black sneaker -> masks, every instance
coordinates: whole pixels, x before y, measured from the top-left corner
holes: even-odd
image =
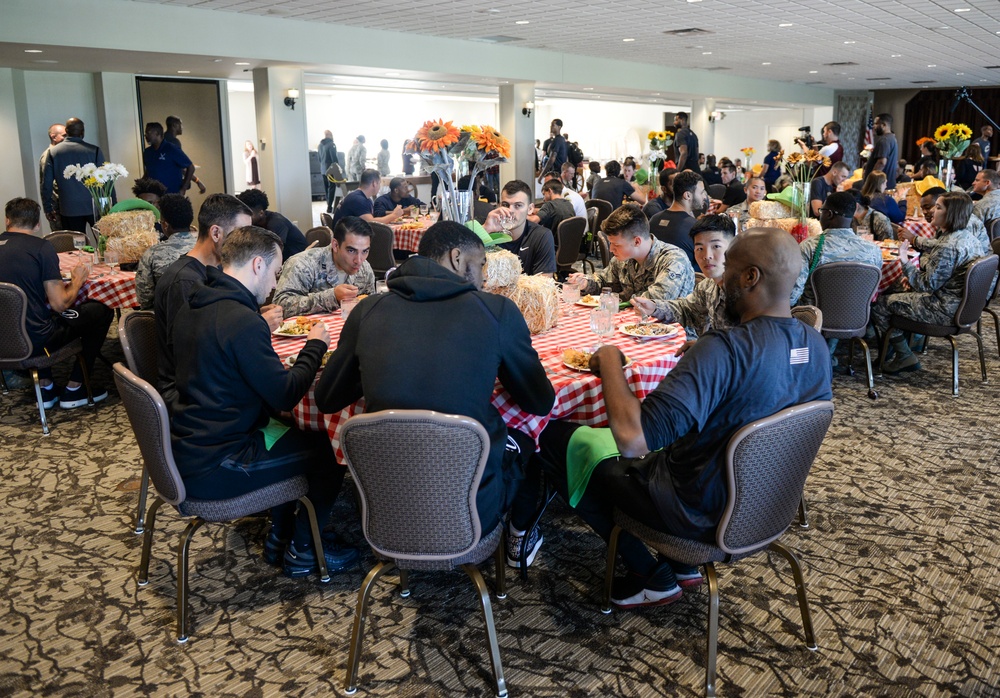
[[[62,391],[55,383],[50,383],[49,386],[41,387],[42,405],[45,409],[51,409],[59,402],[59,398]]]
[[[279,538],[274,532],[272,528],[266,537],[264,543],[262,557],[267,564],[278,567],[282,566],[285,552],[290,540],[289,538]]]
[[[697,567],[690,567],[671,560],[670,565],[674,573],[678,586],[684,589],[692,588],[700,586],[704,580],[702,575]]]
[[[313,545],[308,545],[305,550],[299,550],[294,541],[288,543],[284,554],[283,567],[285,575],[294,578],[306,576],[316,573],[318,568]],[[324,555],[328,572],[332,574],[346,569],[355,565],[358,561],[360,556],[357,549],[340,545],[327,540],[323,540]]]
[[[616,577],[613,582],[611,600],[617,607],[625,609],[668,605],[682,598],[683,592],[669,564],[663,562],[658,564],[653,573],[647,577],[635,574],[631,572],[622,577]]]
[[[520,569],[521,551],[521,546],[526,534],[515,535],[509,526],[507,534],[507,541],[506,556],[508,566]],[[539,549],[544,539],[537,526],[530,531],[526,548],[526,566],[531,566]]]
[[[59,406],[63,409],[74,409],[88,405],[87,391],[81,386],[75,389],[65,388],[59,399]],[[93,393],[93,402],[96,403],[105,400],[108,396],[108,392],[106,390]]]

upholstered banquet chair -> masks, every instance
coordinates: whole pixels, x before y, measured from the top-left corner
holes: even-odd
[[[197,500],[189,498],[172,455],[168,415],[162,398],[152,385],[138,377],[121,363],[115,363],[114,368],[115,381],[141,453],[146,469],[158,496],[148,510],[138,578],[138,586],[148,585],[148,571],[157,513],[162,504],[169,503],[183,516],[188,518],[188,523],[180,537],[177,573],[177,641],[184,644],[188,639],[188,588],[190,543],[195,532],[206,523],[223,523],[265,511],[275,506],[297,500],[305,507],[309,515],[321,582],[328,582],[330,578],[326,566],[319,529],[313,506],[307,496],[308,482],[305,476],[295,476],[237,497],[221,500]]]
[[[610,597],[620,531],[626,530],[663,555],[687,565],[704,565],[709,589],[709,606],[705,694],[716,696],[716,662],[718,638],[719,594],[715,562],[730,563],[765,550],[777,552],[790,563],[795,582],[806,644],[809,649],[817,649],[801,568],[796,555],[778,541],[793,520],[808,473],[832,420],[833,402],[814,401],[791,407],[744,426],[729,439],[726,455],[727,500],[714,545],[677,537],[651,529],[616,509],[615,524],[609,543],[602,611],[611,612]]]
[[[86,244],[87,238],[85,234],[72,231],[55,231],[44,236],[44,239],[48,241],[54,246],[57,253],[72,252],[76,249],[74,245],[74,240],[79,240]]]
[[[573,271],[573,264],[578,261],[583,261],[583,271],[586,272],[586,267],[589,263],[593,272],[595,266],[587,258],[587,253],[580,251],[586,234],[587,222],[586,218],[574,216],[563,220],[559,223],[556,233],[558,244],[556,259],[558,273],[569,273]]]
[[[158,371],[156,323],[153,311],[137,311],[123,315],[119,323],[119,337],[128,368],[141,379],[155,386],[158,381]],[[148,471],[143,467],[140,486],[134,533],[138,535],[144,533],[144,522],[149,480]]]
[[[372,223],[371,247],[368,261],[371,266],[377,280],[384,279],[387,271],[397,265],[393,255],[394,234],[392,229],[386,225],[378,223]]]
[[[332,231],[329,227],[322,225],[310,229],[305,235],[306,242],[309,247],[317,246],[320,247],[329,247],[332,239]]]
[[[477,565],[493,556],[496,572],[496,591],[498,598],[505,598],[504,569],[503,520],[490,531],[482,531],[475,499],[489,454],[490,442],[486,431],[475,419],[423,410],[393,410],[353,416],[342,427],[341,442],[345,458],[361,497],[362,531],[378,559],[359,590],[345,684],[347,694],[355,691],[364,630],[372,588],[384,573],[399,569],[401,596],[409,596],[408,570],[447,571],[461,566],[476,587],[486,628],[497,696],[507,696],[489,594]]]

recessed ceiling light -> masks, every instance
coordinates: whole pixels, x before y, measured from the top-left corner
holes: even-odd
[[[223,62],[222,61],[222,59],[214,59],[210,62],[217,63]]]
[[[494,13],[494,14],[503,12],[502,11],[502,10],[498,8],[492,8],[488,9],[489,14],[490,13]]]
[[[526,20],[522,20],[514,22],[517,25],[526,25],[530,23],[530,21]]]
[[[595,89],[592,87],[584,87],[583,90],[586,91],[591,91]]]
[[[901,57],[901,54],[892,54],[891,56],[892,58]]]
[[[240,66],[247,66],[251,64],[248,62],[236,62],[235,65]]]
[[[853,77],[848,77],[848,80],[855,80],[855,78]]]
[[[808,72],[811,74],[816,74],[819,72],[815,70],[812,70]]]
[[[958,8],[954,10],[954,12],[959,13],[963,13],[971,11],[970,8]]]
[[[955,74],[958,76],[960,76],[964,75],[964,72],[960,72]]]
[[[712,52],[710,51],[705,51],[707,52],[702,52],[702,55],[712,55]]]
[[[396,77],[400,75],[400,73],[396,72],[386,72],[384,75],[388,77]]]
[[[782,24],[777,25],[782,28],[791,27],[795,25],[792,23],[780,23]]]
[[[30,54],[43,53],[43,50],[35,49],[27,49],[23,51]]]
[[[854,44],[857,42],[853,41],[844,41],[845,46],[846,45]]]
[[[934,68],[938,66],[935,64],[928,64],[927,67],[930,68]]]
[[[190,74],[191,71],[187,70],[178,70],[177,73],[180,74]]]
[[[948,30],[951,28],[948,26],[942,26],[938,27],[938,30]]]
[[[60,61],[49,59],[35,59],[31,62],[42,64],[56,64]]]
[[[691,3],[700,2],[703,0],[687,0],[687,2]]]
[[[636,40],[633,38],[626,38],[621,41],[625,42],[633,42]]]
[[[760,65],[767,66],[768,66],[772,64],[771,62],[764,62]]]

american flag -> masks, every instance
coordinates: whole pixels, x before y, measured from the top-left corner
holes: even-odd
[[[873,127],[874,129],[874,118],[872,105],[869,106],[869,112],[866,127],[864,142],[864,147],[872,146],[874,138]]]

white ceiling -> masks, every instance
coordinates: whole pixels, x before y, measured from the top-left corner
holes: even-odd
[[[487,37],[507,37],[511,46],[648,63],[666,69],[719,69],[730,75],[761,78],[840,89],[884,89],[1000,85],[1000,67],[1000,2],[993,0],[666,0],[660,2],[568,0],[373,0],[358,2],[335,0],[155,0],[133,0],[163,4],[479,41]],[[695,28],[710,32],[699,36],[670,36],[663,32]],[[830,66],[843,61],[857,65]]]

